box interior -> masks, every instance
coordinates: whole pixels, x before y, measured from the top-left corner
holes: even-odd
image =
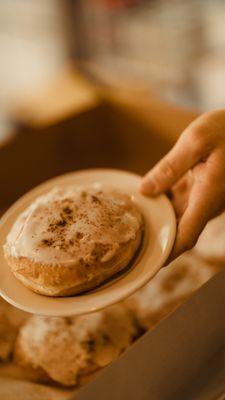
[[[73,117],[44,128],[37,129],[26,127],[21,128],[17,131],[12,140],[0,148],[0,183],[1,190],[0,209],[5,209],[20,196],[33,187],[49,178],[68,172],[85,168],[115,168],[129,170],[139,174],[145,173],[170,147],[170,140],[162,140],[158,132],[140,118],[105,102],[100,105]]]
[[[85,168],[118,168],[132,171],[139,174],[143,174],[155,164],[171,147],[172,141],[164,125],[163,135],[151,121],[114,104],[105,101],[91,109],[46,127],[38,128],[22,126],[16,131],[12,140],[0,148],[0,184],[1,188],[0,205],[0,210],[4,210],[20,196],[36,185],[54,176]],[[165,319],[152,332],[145,335],[115,363],[100,373],[98,378],[77,393],[76,398],[88,400],[94,398],[103,399],[107,390],[112,399],[148,399],[151,392],[153,400],[179,398],[180,394],[185,382],[191,385],[199,370],[224,343],[223,337],[225,328],[217,323],[222,317],[222,306],[224,302],[221,284],[224,280],[224,274],[222,279],[210,284],[209,289],[202,292],[202,289],[192,298],[170,317]],[[191,326],[194,315],[199,322],[197,338],[195,326]],[[209,303],[211,296],[216,299],[208,309],[202,305]],[[120,386],[110,391],[112,381],[117,381]],[[201,342],[200,336],[205,329],[206,334]],[[165,360],[169,357],[173,362],[168,365]],[[150,373],[142,373],[150,366]],[[209,326],[210,317],[213,321],[214,325]],[[142,385],[145,389],[140,394],[139,390]],[[128,386],[128,380],[135,383]]]

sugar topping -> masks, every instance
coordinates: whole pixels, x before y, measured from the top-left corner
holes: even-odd
[[[143,222],[139,211],[130,196],[113,190],[101,190],[97,188],[80,188],[68,187],[66,188],[55,188],[48,193],[36,199],[27,210],[19,216],[7,238],[5,249],[8,254],[15,257],[25,257],[35,261],[47,264],[70,263],[77,262],[81,263],[105,262],[113,258],[120,245],[134,239]]]

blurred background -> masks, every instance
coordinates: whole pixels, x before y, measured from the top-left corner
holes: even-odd
[[[131,86],[165,99],[170,102],[194,109],[204,110],[225,106],[225,2],[221,0],[169,0],[93,0],[9,0],[0,2],[0,48],[1,52],[0,75],[0,140],[5,139],[12,131],[12,124],[19,124],[23,121],[47,112],[46,107],[51,110],[79,106],[79,102],[85,102],[89,96],[78,78],[73,86],[75,69],[90,81],[121,88]],[[58,104],[59,98],[62,104],[64,95],[67,100],[63,106]],[[77,84],[77,96],[75,87]]]

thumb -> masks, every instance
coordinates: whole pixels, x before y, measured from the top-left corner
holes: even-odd
[[[182,134],[175,145],[165,157],[160,161],[145,175],[143,179],[140,187],[140,191],[144,194],[151,196],[156,196],[162,192],[166,192],[191,168],[201,159],[202,154],[202,150],[199,146],[195,146],[195,142],[191,137],[190,133],[187,131]]]

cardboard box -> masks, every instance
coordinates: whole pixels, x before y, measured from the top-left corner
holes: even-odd
[[[208,282],[185,303],[148,333],[140,339],[115,362],[102,371],[96,379],[80,390],[75,398],[81,400],[90,400],[94,399],[103,400],[125,399],[134,400],[192,400],[195,392],[198,388],[198,375],[206,366],[210,368],[209,364],[217,352],[221,351],[225,345],[225,320],[224,315],[225,293],[225,269]],[[200,396],[195,398],[200,400]],[[225,381],[223,389],[225,390]]]
[[[143,175],[170,147],[170,139],[162,139],[161,135],[144,121],[139,115],[135,116],[131,112],[106,102],[100,104],[71,117],[41,128],[37,128],[32,125],[23,126],[13,137],[13,139],[0,149],[0,185],[1,189],[0,204],[0,209],[8,206],[29,189],[49,178],[71,171],[85,168],[108,167],[130,170]]]
[[[154,100],[136,102],[121,97],[118,101],[111,95],[111,101],[103,101],[89,109],[63,120],[52,123],[46,127],[25,126],[16,133],[13,140],[0,149],[0,185],[1,189],[0,209],[4,209],[30,188],[51,177],[73,170],[97,167],[110,167],[130,170],[142,174],[167,152],[177,135],[193,118],[195,114],[179,110]],[[115,362],[97,375],[91,382],[74,394],[74,399],[87,400],[97,399],[162,400],[176,400],[194,399],[194,390],[199,388],[198,376],[225,345],[225,320],[224,316],[225,294],[225,271],[222,271],[205,285],[184,304],[152,330],[140,339]]]

